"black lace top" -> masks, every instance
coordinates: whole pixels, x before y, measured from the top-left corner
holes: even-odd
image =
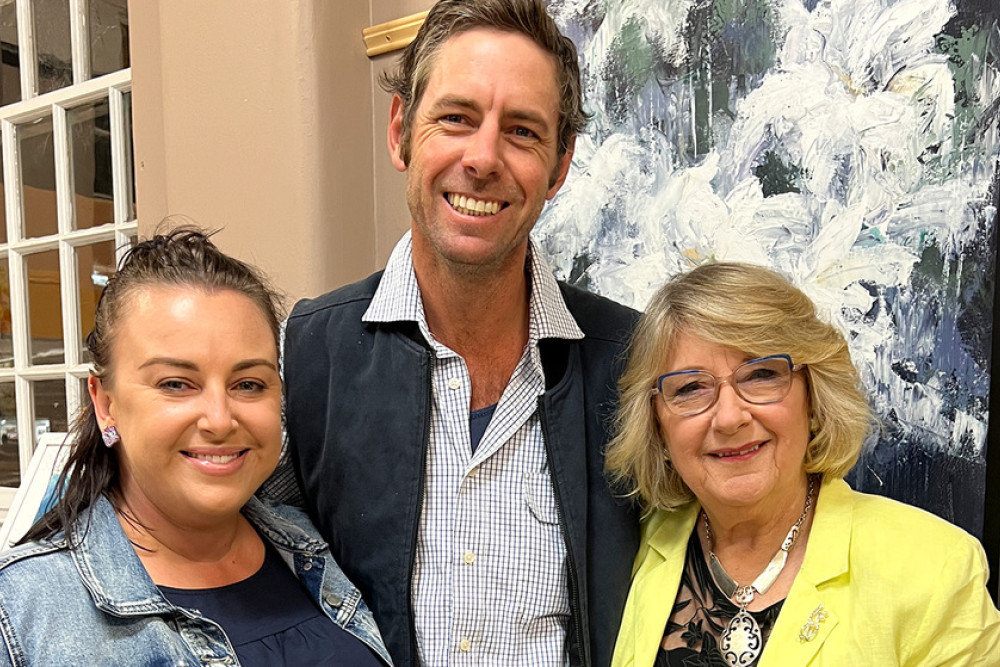
[[[693,532],[686,551],[686,561],[673,609],[666,625],[654,667],[728,667],[718,647],[723,630],[739,608],[720,591],[713,580],[697,535]],[[758,612],[750,612],[759,625],[765,645],[782,606],[782,600]]]

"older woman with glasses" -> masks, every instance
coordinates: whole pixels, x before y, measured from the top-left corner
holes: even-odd
[[[979,541],[944,520],[891,500],[854,492],[842,479],[857,459],[872,419],[843,335],[817,317],[811,300],[782,277],[762,267],[722,262],[702,266],[669,281],[652,300],[635,333],[627,368],[620,382],[622,405],[606,461],[614,477],[639,499],[648,513],[613,662],[616,667],[684,665],[983,665],[1000,663],[1000,615],[986,592],[987,564]]]

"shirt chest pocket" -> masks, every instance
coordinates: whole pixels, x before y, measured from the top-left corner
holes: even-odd
[[[559,513],[550,476],[547,471],[533,473],[526,473],[522,479],[522,495],[525,503],[528,507],[532,516],[541,523],[552,525],[559,525]]]

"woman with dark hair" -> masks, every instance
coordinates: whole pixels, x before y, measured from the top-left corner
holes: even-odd
[[[391,663],[370,612],[301,509],[262,502],[252,495],[276,467],[281,449],[281,384],[278,368],[279,302],[258,271],[220,252],[202,232],[186,228],[143,241],[129,251],[103,293],[88,344],[95,368],[87,384],[91,400],[73,424],[69,460],[59,480],[57,501],[13,550],[0,557],[0,665],[378,665]]]
[[[982,546],[963,530],[929,513],[885,498],[854,492],[843,479],[857,459],[873,419],[842,333],[818,317],[812,301],[781,275],[762,267],[735,263],[706,264],[672,279],[653,297],[634,334],[626,369],[619,382],[621,397],[616,433],[605,458],[610,471],[644,506],[643,536],[613,658],[613,667],[843,665],[1000,665],[1000,616],[985,587],[988,570]]]

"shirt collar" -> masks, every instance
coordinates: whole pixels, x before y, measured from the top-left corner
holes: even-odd
[[[426,324],[426,318],[412,262],[412,249],[411,232],[407,231],[395,246],[390,256],[382,277],[367,310],[362,317],[362,322],[398,322],[405,321]]]
[[[363,322],[416,322],[430,343],[430,338],[423,306],[413,266],[411,232],[407,231],[392,251],[382,278],[369,306],[362,318]],[[531,285],[529,305],[529,343],[534,344],[545,338],[582,339],[584,335],[564,302],[558,284],[549,268],[540,257],[534,243],[529,239],[527,270]]]

